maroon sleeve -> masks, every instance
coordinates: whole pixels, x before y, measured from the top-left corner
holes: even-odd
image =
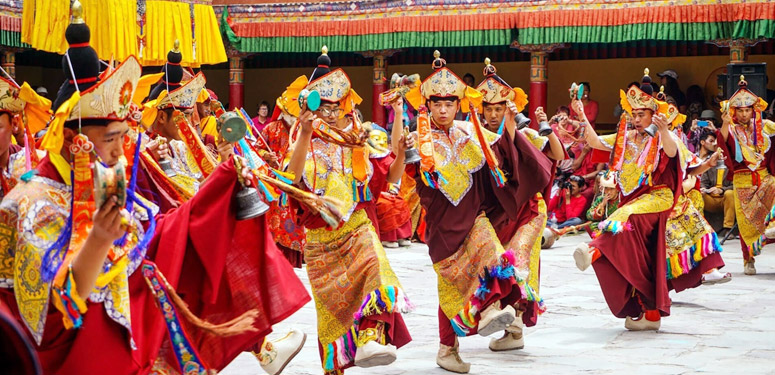
[[[552,162],[540,151],[520,132],[515,132],[515,138],[511,139],[510,135],[505,132],[501,137],[492,147],[500,163],[500,167],[507,179],[505,186],[499,188],[494,186],[493,191],[499,207],[511,220],[516,220],[518,211],[521,206],[539,192],[544,192],[547,186],[552,182]],[[487,168],[486,164],[483,168]]]

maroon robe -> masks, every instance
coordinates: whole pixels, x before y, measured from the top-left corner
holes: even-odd
[[[436,263],[455,254],[463,244],[480,212],[484,211],[494,228],[500,228],[508,221],[517,222],[519,209],[525,205],[537,192],[542,192],[551,180],[551,161],[533,146],[526,137],[519,132],[514,133],[516,139],[512,140],[509,134],[504,132],[498,141],[491,146],[497,158],[501,163],[500,167],[507,177],[506,186],[498,188],[486,164],[478,171],[472,174],[472,186],[457,206],[453,205],[443,193],[424,184],[414,165],[407,168],[407,173],[414,177],[417,183],[417,192],[426,214],[425,218],[426,224],[425,239],[432,262]],[[537,309],[533,306],[528,306],[522,320],[527,324],[534,325],[536,320]],[[513,294],[509,286],[498,282],[500,291],[491,295],[508,296]]]
[[[668,316],[670,312],[670,299],[668,293],[669,288],[666,276],[666,243],[665,236],[667,220],[673,207],[662,212],[645,214],[634,214],[629,216],[628,223],[633,228],[616,234],[604,232],[590,243],[590,247],[600,249],[601,257],[592,263],[607,303],[612,313],[619,318],[637,317],[645,310],[658,310],[662,316]],[[682,192],[681,182],[683,178],[679,165],[678,156],[668,158],[664,151],[660,150],[659,163],[652,175],[652,183],[653,187],[665,186],[674,193],[674,202]],[[632,193],[621,198],[620,207],[651,191],[651,186],[644,184]],[[633,298],[633,287],[636,293]]]

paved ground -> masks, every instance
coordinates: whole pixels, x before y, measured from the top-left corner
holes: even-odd
[[[586,235],[562,238],[554,247],[542,253],[542,295],[549,309],[539,320],[537,325],[526,330],[525,350],[495,354],[487,349],[489,338],[471,337],[461,339],[461,356],[472,364],[471,374],[567,374],[571,373],[632,374],[682,374],[705,373],[732,374],[775,374],[775,266],[775,246],[769,245],[757,260],[758,276],[742,275],[742,257],[738,240],[728,242],[723,257],[734,280],[722,285],[701,287],[670,295],[673,299],[672,316],[664,318],[660,332],[628,332],[623,327],[623,321],[612,316],[605,303],[593,270],[582,273],[576,269],[571,254],[577,242],[587,240]],[[409,249],[389,250],[388,255],[392,265],[417,309],[405,317],[414,341],[398,351],[398,360],[391,366],[367,369],[354,368],[347,370],[347,374],[397,375],[402,374],[451,374],[437,367],[435,360],[437,349],[437,311],[436,278],[424,245],[414,245]],[[316,344],[315,313],[311,303],[274,329],[280,335],[292,326],[307,331],[308,338],[304,348],[283,373],[297,375],[322,373]],[[227,375],[263,374],[256,360],[248,354],[243,354],[221,373]],[[298,275],[308,286],[306,271],[298,270]]]

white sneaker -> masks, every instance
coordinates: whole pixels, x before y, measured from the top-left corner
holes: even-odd
[[[398,245],[401,247],[407,247],[411,246],[412,242],[408,239],[401,239],[398,241]]]
[[[382,241],[382,244],[384,248],[399,248],[399,244],[397,242],[389,241]]]
[[[516,320],[516,311],[512,306],[508,305],[502,309],[498,309],[496,304],[492,304],[480,314],[480,320],[478,324],[478,334],[486,337],[498,331],[504,330]]]
[[[720,272],[716,267],[712,271],[702,275],[702,284],[707,285],[719,284],[724,283],[731,281],[732,276],[730,272],[724,273]]]
[[[592,262],[592,255],[590,251],[591,250],[588,245],[584,243],[580,243],[574,251],[573,255],[576,265],[579,270],[584,271],[589,268]]]
[[[366,368],[371,367],[388,365],[392,363],[396,360],[396,347],[393,345],[382,345],[373,340],[372,340],[357,348],[355,358],[354,360],[355,366]]]
[[[775,240],[775,225],[771,226],[765,230],[764,234],[766,238],[771,240]]]
[[[260,353],[252,353],[256,358],[265,372],[270,375],[277,375],[281,373],[288,364],[301,350],[306,340],[306,334],[297,330],[293,330],[284,337],[278,340],[266,342]]]

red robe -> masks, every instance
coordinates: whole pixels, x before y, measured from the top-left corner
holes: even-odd
[[[194,314],[204,320],[217,324],[231,320],[252,309],[259,310],[259,315],[253,326],[257,331],[226,337],[217,337],[201,331],[180,318],[189,338],[207,367],[221,370],[241,352],[253,346],[271,332],[271,326],[290,316],[310,300],[304,287],[269,236],[264,217],[243,221],[235,221],[233,197],[239,187],[232,161],[220,165],[193,198],[181,207],[157,218],[155,233],[145,258],[154,262]],[[139,268],[128,277],[130,298],[132,337],[137,349],[131,350],[128,332],[108,317],[102,304],[88,302],[88,310],[83,316],[83,328],[68,330],[64,328],[61,313],[50,304],[42,341],[37,350],[45,374],[145,374],[150,371],[163,343],[169,339],[162,313]],[[61,182],[61,177],[46,156],[38,167],[38,175]],[[0,289],[0,297],[20,320],[12,289]]]

